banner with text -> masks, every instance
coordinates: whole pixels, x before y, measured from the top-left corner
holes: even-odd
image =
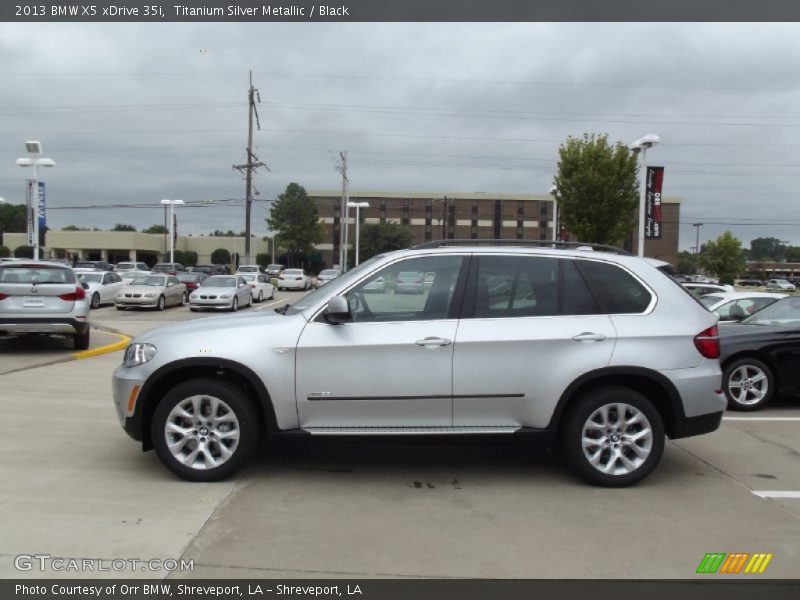
[[[664,167],[647,167],[646,182],[645,225],[645,239],[662,239],[662,188],[664,171]]]

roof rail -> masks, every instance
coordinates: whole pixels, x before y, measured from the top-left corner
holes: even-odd
[[[631,255],[629,252],[613,246],[589,243],[540,240],[512,239],[447,239],[443,240],[428,241],[414,246],[411,249],[424,249],[445,247],[452,246],[524,246],[547,247],[565,249],[578,249],[602,251],[622,255]]]

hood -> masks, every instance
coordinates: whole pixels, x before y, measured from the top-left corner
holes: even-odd
[[[232,295],[236,292],[238,288],[230,287],[216,287],[202,286],[193,291],[203,294],[207,294],[218,295],[228,293]]]
[[[286,316],[272,312],[259,311],[255,312],[242,313],[212,317],[207,317],[169,324],[136,336],[133,342],[149,342],[154,343],[165,337],[173,341],[177,336],[197,334],[212,337],[217,334],[227,336],[240,332],[244,335],[251,335],[251,331],[254,326],[262,326],[268,323],[282,323],[289,319],[297,318],[300,315]]]
[[[165,290],[165,288],[160,286],[140,285],[128,285],[120,290],[120,292],[127,293],[163,293]]]

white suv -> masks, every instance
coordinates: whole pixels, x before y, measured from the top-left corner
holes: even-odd
[[[665,437],[678,438],[714,431],[719,426],[726,403],[721,386],[716,318],[671,278],[640,258],[587,249],[483,246],[479,241],[449,242],[442,247],[430,244],[377,256],[275,313],[190,322],[144,333],[133,340],[113,378],[115,403],[121,426],[147,449],[154,448],[166,467],[187,480],[218,480],[238,470],[250,459],[261,437],[301,433],[309,436],[456,435],[524,436],[560,447],[575,470],[590,483],[623,487],[641,480],[655,468],[664,450]],[[429,281],[418,294],[396,293],[399,273],[424,273]]]

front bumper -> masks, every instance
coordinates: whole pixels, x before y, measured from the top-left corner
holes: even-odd
[[[124,307],[156,307],[158,303],[158,296],[152,298],[115,298],[114,302],[115,306]]]
[[[205,309],[220,310],[231,310],[233,299],[221,300],[191,300],[190,298],[189,305],[190,309],[197,309],[201,310]]]
[[[141,409],[139,402],[142,388],[147,378],[147,374],[140,367],[128,368],[121,366],[114,371],[112,378],[112,387],[115,410],[120,424],[129,436],[137,441],[142,441],[141,418]]]

